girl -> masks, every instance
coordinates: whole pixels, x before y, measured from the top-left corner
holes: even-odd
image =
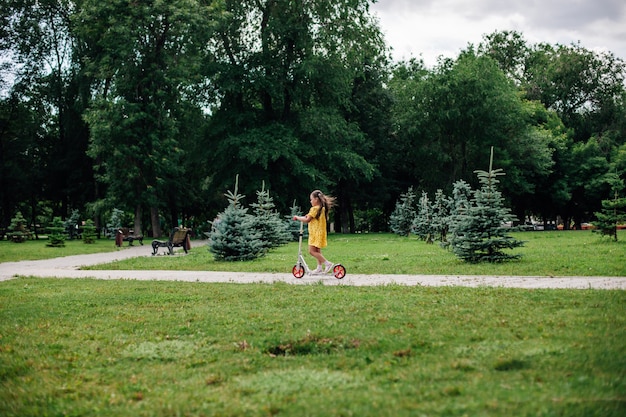
[[[327,231],[326,231],[328,215],[330,210],[334,203],[335,198],[330,196],[325,195],[319,190],[315,190],[310,195],[311,208],[309,212],[306,216],[294,216],[292,220],[300,221],[308,224],[309,237],[308,238],[309,252],[317,261],[317,269],[312,273],[326,273],[332,268],[333,263],[325,259],[320,250],[327,246]]]

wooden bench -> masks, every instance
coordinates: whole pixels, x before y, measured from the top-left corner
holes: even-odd
[[[168,254],[173,255],[174,251],[174,247],[182,247],[186,254],[190,248],[190,237],[191,229],[175,227],[171,232],[168,240],[166,241],[153,240],[152,242],[153,256],[157,255],[159,247],[163,247],[168,249]]]
[[[133,246],[133,241],[137,240],[143,246],[143,235],[139,234],[139,235],[134,234],[129,228],[121,228],[117,230],[116,241],[116,246],[121,247],[124,241],[129,241],[129,246]]]

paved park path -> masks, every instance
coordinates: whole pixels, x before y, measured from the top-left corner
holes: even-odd
[[[195,282],[262,283],[283,282],[293,284],[309,284],[321,282],[326,285],[341,285],[364,286],[395,284],[417,286],[453,286],[476,287],[483,286],[517,288],[607,289],[626,290],[626,276],[620,277],[542,277],[520,276],[472,276],[450,275],[358,275],[350,274],[349,265],[346,277],[339,280],[330,275],[318,276],[306,276],[301,279],[294,278],[291,274],[202,271],[124,270],[80,270],[81,266],[100,264],[134,257],[151,256],[152,248],[148,245],[130,247],[126,246],[114,252],[72,256],[36,261],[25,261],[0,263],[0,282],[22,276],[69,278],[120,279],[145,280],[161,280]],[[192,246],[206,246],[206,241],[194,240]],[[176,252],[175,256],[185,256],[181,250]]]

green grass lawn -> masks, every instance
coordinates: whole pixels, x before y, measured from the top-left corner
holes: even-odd
[[[551,232],[515,232],[515,237],[526,242],[525,246],[514,251],[522,255],[521,260],[492,264],[468,264],[459,260],[451,251],[443,249],[437,244],[427,244],[414,237],[401,237],[391,234],[368,234],[352,235],[330,234],[329,245],[323,252],[329,260],[342,263],[350,274],[504,275],[527,276],[626,276],[626,232],[620,231],[618,243],[587,231],[555,231]],[[290,273],[297,256],[297,243],[292,243],[269,252],[265,257],[250,262],[219,262],[214,260],[207,247],[194,248],[188,256],[163,256],[136,258],[88,268],[91,269],[198,270]],[[305,253],[308,264],[313,267],[313,258]]]
[[[626,416],[626,291],[522,289],[381,286],[375,287],[269,284],[229,284],[43,279],[21,278],[0,283],[0,414],[4,416],[468,416]]]
[[[21,278],[0,282],[0,416],[429,416],[626,416],[626,291],[381,286],[370,287],[270,284],[220,284],[169,282],[74,280]],[[387,234],[331,235],[326,256],[347,266],[348,273],[393,273],[505,275],[626,275],[624,233],[616,244],[588,232],[516,232],[516,237],[526,241],[521,260],[499,264],[468,265],[435,245]],[[194,248],[188,256],[149,256],[97,267],[125,269],[169,269],[291,272],[298,248],[294,242],[252,262],[215,262],[206,247]],[[44,247],[46,242],[0,243],[0,260],[38,259],[115,249],[112,241],[104,240],[89,246],[75,240],[62,249]]]
[[[27,260],[39,260],[57,257],[115,251],[120,249],[115,247],[114,240],[103,239],[97,240],[91,244],[86,244],[81,240],[67,240],[64,247],[47,247],[46,244],[50,241],[42,239],[43,240],[31,240],[20,243],[15,243],[5,240],[0,241],[0,262],[9,262]]]

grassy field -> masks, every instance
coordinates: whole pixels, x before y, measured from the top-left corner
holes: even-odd
[[[329,245],[324,251],[325,256],[332,261],[342,263],[347,269],[348,274],[406,274],[556,276],[626,276],[626,232],[620,231],[620,241],[613,242],[589,231],[555,231],[551,232],[526,232],[514,233],[515,237],[526,242],[525,246],[513,251],[522,255],[520,260],[494,264],[485,263],[472,265],[462,262],[449,251],[441,248],[436,244],[430,246],[414,237],[405,238],[390,234],[329,235]],[[97,266],[90,269],[197,270],[291,273],[297,254],[297,243],[292,243],[272,251],[265,257],[249,262],[219,262],[214,260],[207,247],[194,248],[189,256],[181,257],[160,256],[137,258]],[[313,258],[306,253],[307,262],[313,266]]]
[[[626,416],[626,291],[622,291],[380,286],[375,287],[269,284],[219,284],[168,282],[74,280],[23,278],[0,282],[0,416],[375,416]],[[419,241],[390,235],[331,235],[327,255],[332,261],[341,261],[351,273],[392,273],[506,275],[626,275],[624,233],[617,244],[587,232],[521,232],[515,236],[527,242],[520,261],[498,264],[468,265],[457,260],[450,252]],[[219,270],[291,272],[298,246],[291,243],[254,262],[227,263],[214,261],[206,247],[194,248],[188,256],[164,256],[136,258],[97,268]],[[114,250],[113,242],[103,240],[92,246],[74,241],[61,249],[47,248],[44,241],[16,244],[0,242],[1,262]]]
[[[536,416],[622,416],[626,414],[626,291],[570,290],[523,290],[486,288],[358,287],[224,284],[40,279],[21,278],[0,283],[0,416],[21,416]]]
[[[115,245],[113,240],[102,239],[96,241],[92,244],[86,244],[81,240],[69,240],[65,242],[65,247],[47,247],[48,240],[32,240],[21,243],[15,243],[5,240],[0,241],[0,262],[9,262],[27,260],[39,260],[65,256],[106,252],[110,252],[118,250]]]

